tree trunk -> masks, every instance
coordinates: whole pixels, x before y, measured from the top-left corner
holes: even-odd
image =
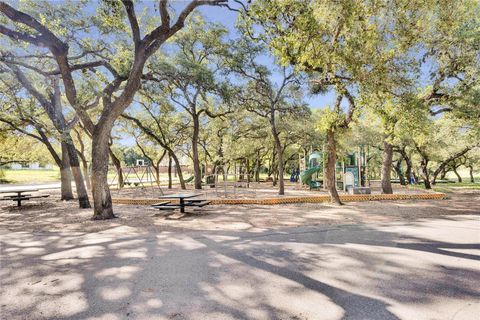
[[[195,189],[202,189],[202,181],[200,163],[199,159],[198,144],[200,126],[199,123],[199,118],[197,114],[193,114],[193,125],[192,146],[192,150],[194,173],[194,183]]]
[[[91,191],[92,188],[91,183],[91,178],[88,165],[88,162],[83,162],[84,178],[85,176],[86,186],[88,191]]]
[[[172,152],[168,154],[172,157],[172,158],[175,163],[177,175],[178,175],[179,180],[181,188],[181,189],[185,190],[186,189],[186,185],[183,176],[183,174],[180,163],[176,155]]]
[[[75,182],[77,195],[79,203],[79,208],[91,208],[89,200],[82,173],[80,169],[80,165],[77,152],[75,147],[69,134],[67,138],[69,142],[65,142],[67,150],[68,150],[68,154],[70,165]]]
[[[463,182],[462,181],[462,179],[457,170],[458,167],[454,166],[452,167],[453,171],[457,177],[459,183]]]
[[[109,154],[112,161],[117,171],[117,176],[119,189],[124,187],[124,180],[123,171],[121,165],[121,161],[116,156],[113,152],[109,146]]]
[[[395,171],[397,174],[399,178],[400,182],[401,185],[404,186],[407,184],[406,181],[405,177],[401,169],[402,169],[401,166],[403,159],[403,157],[397,161],[395,166],[394,167]]]
[[[333,128],[331,128],[327,131],[326,152],[327,150],[326,169],[326,173],[325,182],[331,198],[331,202],[341,205],[342,203],[340,199],[339,195],[337,191],[335,175],[336,157],[336,148],[335,133]]]
[[[243,167],[242,167],[240,163],[239,170],[239,180],[242,181],[245,179],[245,171]]]
[[[84,154],[80,152],[77,152],[80,157],[81,163],[82,163],[84,178],[86,185],[87,190],[91,190],[91,184],[90,175],[88,167],[88,162]]]
[[[469,146],[445,159],[434,172],[433,175],[433,180],[435,181],[437,177],[444,168],[448,165],[452,163],[453,163],[452,168],[456,169],[455,166],[455,161],[456,159],[461,157],[471,150],[472,148],[473,147]],[[459,178],[460,182],[461,182],[461,177]],[[457,176],[458,178],[458,173]]]
[[[271,161],[269,162],[269,166],[267,172],[267,174],[268,178],[272,178],[273,186],[276,186],[276,182],[275,177],[273,174],[275,170],[276,149],[273,145],[272,152]]]
[[[60,168],[61,184],[61,199],[67,201],[74,199],[72,188],[72,182],[71,177],[72,177],[70,169],[70,165],[66,143],[62,142],[61,145],[61,155],[62,155]]]
[[[90,191],[91,189],[90,173],[88,169],[88,163],[87,159],[85,155],[85,146],[79,131],[75,129],[73,129],[73,131],[76,135],[77,136],[77,140],[81,148],[76,150],[77,156],[81,158],[80,159],[83,169],[83,177],[86,185],[87,191]]]
[[[272,186],[277,186],[277,176],[278,170],[277,172],[277,167],[276,163],[273,163],[272,166],[272,173],[271,171],[270,176],[272,179]]]
[[[256,166],[255,173],[255,182],[257,182],[257,184],[260,180],[260,151],[257,151],[256,160],[256,161],[255,168]]]
[[[269,167],[268,176],[272,178],[272,185],[273,187],[277,186],[277,179],[278,167],[276,163],[278,157],[277,154],[277,150],[276,143],[274,143],[272,153],[272,159]]]
[[[157,166],[153,166],[155,171],[155,179],[157,184],[160,184],[160,168],[158,164]]]
[[[78,155],[71,136],[70,129],[67,125],[62,111],[61,94],[59,83],[59,76],[53,78],[54,93],[50,105],[44,98],[36,97],[39,101],[57,130],[60,133],[68,155],[71,171],[74,178],[79,205],[80,208],[91,208],[90,204],[82,173],[81,173]]]
[[[386,136],[382,146],[384,146],[383,151],[383,159],[381,173],[381,178],[382,194],[393,194],[393,191],[391,181],[392,160],[393,154],[393,146],[386,140],[389,136]]]
[[[40,141],[44,144],[54,160],[60,170],[61,184],[61,199],[66,201],[73,200],[74,197],[71,184],[72,180],[71,181],[72,176],[70,168],[70,164],[68,156],[68,151],[64,142],[61,143],[61,153],[59,156],[56,151],[50,142],[47,136],[41,127],[34,126],[41,137]]]
[[[406,165],[405,175],[408,183],[409,183],[411,178],[413,174],[412,169],[413,166],[410,157],[404,155],[404,157]]]
[[[245,162],[247,177],[247,184],[249,188],[251,178],[250,174],[251,174],[250,162],[248,158],[247,158]]]
[[[425,189],[432,189],[429,175],[428,168],[428,164],[429,160],[424,158],[421,161],[421,171],[422,177],[424,181]]]
[[[434,171],[430,180],[431,181],[431,185],[435,185],[437,181],[438,175],[441,174],[440,179],[443,180],[450,169],[449,170],[445,164],[445,166],[441,165],[438,169]]]
[[[446,174],[447,174],[449,170],[445,167],[442,171],[440,176],[440,180],[445,180],[446,176]]]
[[[277,148],[281,149],[277,152],[278,162],[278,177],[279,189],[278,193],[279,195],[283,195],[285,194],[284,187],[284,173],[283,154],[282,147],[278,145],[277,144]]]
[[[168,189],[172,189],[172,158],[169,154],[168,169]]]
[[[274,134],[275,146],[277,157],[277,166],[278,172],[278,187],[279,185],[278,193],[279,195],[283,195],[285,194],[284,187],[284,167],[283,154],[283,150],[278,134],[274,128]]]
[[[471,183],[475,183],[475,181],[473,173],[473,165],[469,165],[468,167],[469,169],[470,181]]]
[[[92,191],[94,202],[94,211],[93,220],[99,220],[110,219],[115,217],[113,212],[111,196],[107,178],[108,172],[109,146],[110,130],[111,128],[106,129],[98,126],[98,129],[93,132],[92,139]]]

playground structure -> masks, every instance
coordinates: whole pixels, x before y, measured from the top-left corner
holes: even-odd
[[[160,193],[160,195],[163,195],[163,190],[161,189],[159,181],[155,177],[152,167],[147,165],[142,166],[132,166],[122,167],[123,179],[123,186],[119,181],[118,177],[119,177],[117,169],[115,170],[115,174],[109,183],[110,186],[116,186],[118,191],[126,186],[131,186],[145,188],[150,187],[154,190],[158,190]]]
[[[368,165],[365,147],[360,146],[356,152],[349,153],[336,164],[336,172],[337,188],[350,193],[370,193],[370,187],[369,189],[370,182],[368,178]]]
[[[321,172],[323,168],[323,156],[320,152],[316,151],[311,153],[308,160],[308,168],[301,172],[301,182],[306,185],[310,187],[310,189],[316,189],[321,187],[323,183],[323,180],[319,180],[319,172]],[[323,174],[322,177],[323,179]]]
[[[362,145],[356,152],[346,154],[346,156],[339,159],[336,164],[335,178],[337,189],[350,192],[348,193],[370,193],[368,174],[368,164],[365,149]],[[315,150],[309,155],[308,164],[301,173],[301,180],[302,184],[306,185],[311,189],[325,188],[323,178],[325,175],[324,154]]]

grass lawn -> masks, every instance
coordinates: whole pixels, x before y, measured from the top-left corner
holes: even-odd
[[[437,184],[432,186],[434,191],[441,192],[445,193],[452,192],[456,189],[471,189],[480,190],[480,181],[474,183],[468,182],[464,182],[460,183],[456,182],[440,183]],[[423,184],[419,184],[414,186],[414,188],[424,189],[425,188]]]
[[[52,182],[56,182],[60,180],[60,173],[58,168],[49,170],[45,169],[32,170],[28,169],[20,170],[2,169],[3,175],[0,175],[0,183],[18,184],[23,183],[35,183]]]

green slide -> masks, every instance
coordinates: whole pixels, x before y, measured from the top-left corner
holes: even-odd
[[[309,186],[313,186],[311,185],[312,181],[312,177],[313,175],[321,170],[321,166],[316,166],[302,172],[301,175],[301,179],[302,183],[307,185]]]

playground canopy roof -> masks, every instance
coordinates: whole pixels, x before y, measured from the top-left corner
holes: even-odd
[[[322,154],[320,152],[314,151],[316,152],[311,153],[309,157],[309,162],[314,159],[315,159],[319,162],[322,162]]]

